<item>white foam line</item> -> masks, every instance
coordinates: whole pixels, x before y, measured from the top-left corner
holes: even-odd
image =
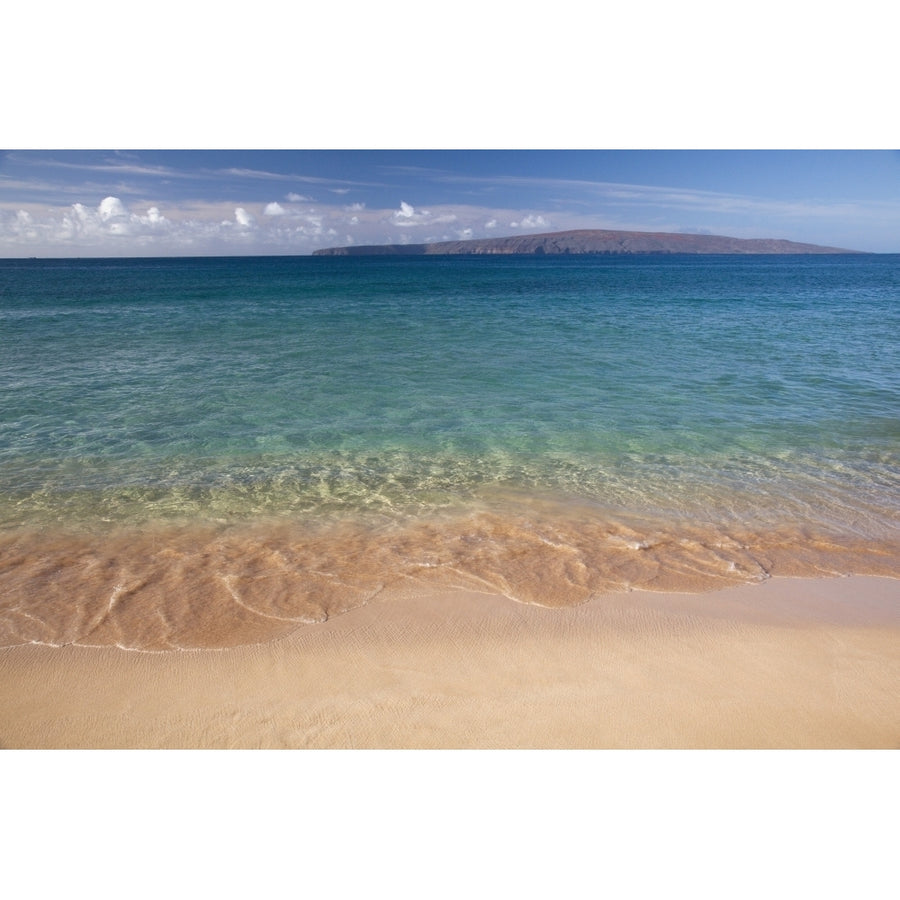
[[[465,578],[470,578],[480,582],[491,589],[489,593],[496,595],[498,594],[505,597],[510,600],[518,603],[523,602],[518,598],[508,591],[508,583],[505,590],[497,585],[484,578],[448,565],[442,565],[441,568],[445,568],[455,572]],[[505,579],[500,578],[505,584]]]
[[[284,617],[262,613],[243,602],[239,596],[231,583],[236,576],[230,575],[218,576],[225,585],[225,586],[235,603],[236,603],[253,614],[265,618],[275,620],[303,624],[315,624],[320,620],[311,620],[305,617]]]
[[[111,613],[121,594],[125,589],[124,584],[120,583],[115,585],[109,600],[106,612],[107,617]]]
[[[45,627],[47,627],[47,623],[35,616],[23,610],[19,607],[13,607],[9,612],[24,616],[36,622]]]
[[[68,647],[73,647],[94,650],[108,650],[113,648],[139,654],[151,654],[156,655],[175,652],[193,653],[210,652],[226,652],[235,648],[226,647],[220,648],[198,648],[180,647],[176,645],[172,645],[171,649],[146,649],[128,646],[121,644],[91,644],[78,641],[68,641],[60,643],[46,641],[30,640],[27,644],[5,645],[0,650],[14,649],[20,646],[40,646],[55,649],[62,649]],[[248,644],[239,646],[253,646]]]

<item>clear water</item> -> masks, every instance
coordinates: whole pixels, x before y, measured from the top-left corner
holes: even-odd
[[[782,536],[785,529],[888,548],[879,567],[892,569],[900,504],[900,256],[727,257],[274,258],[0,261],[0,529],[21,548],[24,535],[137,533],[160,529],[276,527],[364,529],[383,538],[439,521],[439,530],[477,515],[552,520],[557,531],[575,515],[603,525],[627,522],[642,543],[641,522],[675,537],[701,526],[719,542],[736,527]]]

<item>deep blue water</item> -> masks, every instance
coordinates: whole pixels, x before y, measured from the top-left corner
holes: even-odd
[[[879,532],[895,528],[900,510],[900,256],[722,257],[253,258],[0,261],[0,526],[180,518],[239,520],[265,514],[314,518],[330,514],[409,516],[516,492],[577,499],[604,508],[681,516],[754,517],[764,522],[808,520]]]

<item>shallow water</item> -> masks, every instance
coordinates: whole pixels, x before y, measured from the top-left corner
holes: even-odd
[[[0,642],[111,643],[138,647],[225,646],[268,638],[360,604],[379,592],[432,584],[478,587],[528,602],[559,605],[626,588],[705,589],[776,574],[861,573],[897,575],[900,494],[900,256],[814,257],[476,258],[316,258],[0,261]]]

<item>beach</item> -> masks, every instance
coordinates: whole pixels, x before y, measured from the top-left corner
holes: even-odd
[[[0,267],[4,345],[0,376],[0,745],[11,748],[895,748],[899,745],[900,457],[897,276],[900,256],[654,256],[631,257],[253,257],[5,261]]]
[[[302,626],[282,639],[226,649],[149,652],[107,647],[25,645],[0,649],[0,741],[4,748],[92,748],[545,749],[732,748],[754,749],[899,748],[900,737],[900,582],[889,577],[853,576],[842,578],[780,578],[703,593],[622,592],[605,595],[576,606],[549,609],[474,590],[416,591],[377,599],[324,622]]]

